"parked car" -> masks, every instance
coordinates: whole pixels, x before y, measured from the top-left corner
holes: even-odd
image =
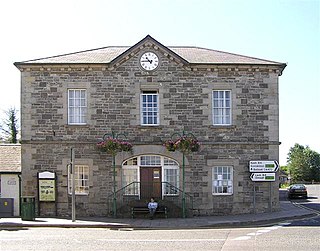
[[[290,199],[294,198],[301,197],[306,199],[308,197],[307,193],[307,189],[305,185],[303,184],[292,184],[288,189],[288,198]]]

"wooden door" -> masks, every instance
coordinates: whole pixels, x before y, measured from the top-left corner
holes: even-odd
[[[144,168],[140,168],[140,185],[141,199],[150,200],[151,196],[158,200],[159,199],[161,199],[161,167],[142,167]]]

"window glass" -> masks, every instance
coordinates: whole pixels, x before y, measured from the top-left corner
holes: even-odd
[[[232,167],[224,166],[221,166],[217,167],[213,167],[212,172],[212,182],[213,194],[232,194],[233,192],[233,169]]]
[[[143,92],[141,95],[141,124],[144,125],[158,125],[159,123],[159,106],[158,93],[154,92]]]
[[[88,194],[89,192],[89,167],[86,165],[75,165],[74,169],[75,189],[75,193],[78,194]],[[72,193],[71,180],[72,178],[70,172],[70,168],[69,166],[68,177],[68,191],[70,195]]]
[[[147,155],[145,156],[141,156],[141,166],[160,166],[161,164],[161,160],[160,156]]]
[[[164,165],[167,166],[178,166],[178,164],[175,160],[165,157],[164,158]]]
[[[216,125],[230,125],[231,123],[231,91],[225,90],[216,90],[218,91],[213,91],[213,102],[212,100],[213,108],[213,124]]]
[[[165,195],[178,195],[179,193],[179,164],[175,160],[165,157],[164,158],[164,178],[163,191]]]
[[[164,182],[163,187],[164,187],[163,191],[165,195],[178,195],[179,193],[179,169],[174,167],[166,167],[164,170]]]
[[[69,89],[68,92],[68,124],[86,124],[87,104],[86,90],[80,89]]]
[[[137,165],[137,157],[133,158],[132,158],[124,162],[123,165]]]
[[[140,188],[138,181],[138,168],[136,167],[137,168],[132,168],[128,169],[124,168],[122,173],[122,177],[123,187],[125,187],[124,192],[125,195],[139,195],[139,186]]]

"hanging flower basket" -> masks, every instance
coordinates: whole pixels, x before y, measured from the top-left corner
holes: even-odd
[[[121,141],[120,144],[121,151],[130,152],[132,151],[132,147],[133,147],[131,143],[125,141]]]
[[[132,144],[126,141],[122,141],[110,137],[105,140],[98,143],[97,144],[97,148],[102,151],[105,152],[115,155],[118,152],[125,151],[127,152],[132,151]]]
[[[176,140],[177,141],[169,140],[165,141],[164,145],[168,151],[173,151],[178,150],[185,153],[191,152],[195,152],[199,151],[200,147],[200,144],[197,139],[193,138],[194,137],[183,136]]]
[[[180,151],[185,152],[194,152],[199,151],[200,145],[198,141],[194,138],[185,136],[180,137],[175,143],[175,147]]]
[[[171,140],[168,140],[162,145],[165,146],[168,151],[175,151],[175,149],[176,151],[175,142]]]

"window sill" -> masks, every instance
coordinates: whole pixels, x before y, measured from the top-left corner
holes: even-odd
[[[86,124],[67,124],[67,126],[71,126],[71,127],[75,126],[80,127],[87,127],[90,125]]]
[[[214,193],[211,195],[216,196],[230,196],[234,194],[232,193]]]
[[[135,128],[140,129],[163,129],[163,126],[161,125],[139,125]]]
[[[76,196],[87,196],[90,194],[88,193],[75,193]],[[73,194],[69,193],[70,196]]]
[[[234,125],[210,125],[209,128],[212,129],[234,129],[237,127]]]

